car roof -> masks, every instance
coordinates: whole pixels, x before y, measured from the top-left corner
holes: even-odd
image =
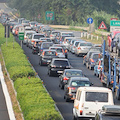
[[[110,92],[112,91],[108,88],[100,87],[79,87],[78,90],[86,91],[90,91],[93,92],[91,91],[96,92]]]
[[[56,50],[54,50],[44,49],[43,51],[47,52],[45,51],[51,51],[56,52]]]
[[[62,50],[62,47],[52,46],[49,48],[61,48]]]
[[[66,69],[63,71],[81,71],[82,73],[82,70],[78,69]]]
[[[74,80],[78,80],[85,81],[89,81],[89,78],[85,77],[72,77],[69,79]]]

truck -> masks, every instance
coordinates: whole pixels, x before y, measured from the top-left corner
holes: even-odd
[[[105,39],[103,42],[103,55],[102,53],[103,57],[102,69],[101,71],[102,73],[101,78],[100,78],[102,83],[104,87],[106,87],[110,88],[113,92],[113,93],[118,100],[120,100],[120,80],[119,82],[120,74],[120,68],[119,70],[120,66],[117,70],[117,73],[116,70],[116,64],[117,66],[120,61],[116,60],[118,59],[112,56],[111,57],[111,53],[107,51],[105,51]]]

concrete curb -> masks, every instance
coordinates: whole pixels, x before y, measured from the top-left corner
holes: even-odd
[[[12,104],[8,91],[4,78],[2,70],[1,62],[0,64],[0,78],[3,91],[5,98],[6,103],[9,116],[10,120],[16,120],[12,106]]]

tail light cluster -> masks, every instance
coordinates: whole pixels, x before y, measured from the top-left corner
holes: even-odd
[[[65,77],[64,76],[63,80],[69,80],[69,78]]]
[[[79,46],[78,49],[81,49]]]

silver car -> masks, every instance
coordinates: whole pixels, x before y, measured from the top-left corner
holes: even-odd
[[[78,46],[76,48],[75,54],[78,56],[82,56],[87,54],[87,53],[90,49],[92,47],[92,43],[88,42],[79,42]]]

